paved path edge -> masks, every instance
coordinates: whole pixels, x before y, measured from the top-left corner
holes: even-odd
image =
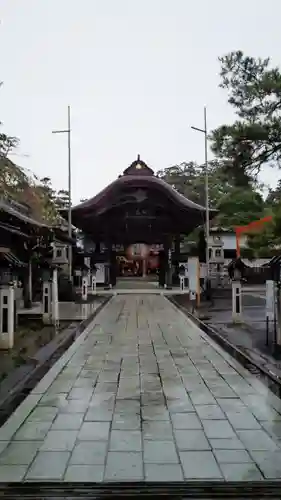
[[[264,378],[272,382],[272,384],[268,384],[268,386],[272,392],[280,398],[281,398],[281,378],[271,370],[267,370],[264,366],[261,365],[248,354],[244,352],[224,337],[212,325],[212,327],[190,312],[183,306],[177,303],[173,297],[166,298],[180,311],[187,317],[203,332],[207,334],[209,341],[211,339],[225,351],[229,354],[245,367],[254,366]],[[224,354],[220,351],[222,355]]]
[[[30,390],[28,394],[23,394],[23,400],[16,407],[11,415],[7,419],[0,428],[0,442],[3,436],[9,436],[11,437],[19,428],[22,422],[23,417],[26,418],[32,411],[40,400],[44,393],[53,382],[59,373],[75,353],[77,346],[84,342],[90,332],[91,323],[98,314],[109,304],[112,297],[110,296],[85,320],[78,324],[73,336],[74,340],[70,346],[66,349],[61,357],[57,360],[55,360],[51,367],[34,387]],[[18,390],[22,392],[22,384],[19,384],[20,386]],[[31,372],[29,379],[34,375]],[[48,364],[48,359],[44,364]],[[67,343],[68,338],[64,339]]]

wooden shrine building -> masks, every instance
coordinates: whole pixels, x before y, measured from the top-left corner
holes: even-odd
[[[115,285],[114,268],[114,256],[113,247],[119,244],[126,246],[136,243],[151,245],[160,244],[163,248],[162,261],[166,266],[166,276],[167,274],[167,266],[171,268],[171,260],[178,261],[180,250],[180,240],[182,235],[188,235],[197,227],[205,224],[206,212],[205,207],[199,205],[186,198],[161,179],[154,175],[153,170],[144,163],[139,157],[119,177],[94,197],[72,208],[72,223],[94,242],[97,255],[101,244],[105,245],[107,252],[107,259],[110,263],[111,269],[108,280],[108,284]],[[166,279],[162,284],[171,285],[171,276]],[[216,214],[215,210],[210,210],[210,219]]]
[[[42,291],[40,281],[43,266],[49,266],[48,262],[52,260],[49,256],[50,252],[53,254],[53,246],[48,246],[55,244],[57,251],[57,246],[66,247],[70,244],[76,244],[76,240],[70,240],[66,231],[58,226],[51,226],[44,222],[36,220],[32,215],[30,207],[27,204],[15,202],[6,198],[0,198],[0,287],[12,281],[21,282],[23,287],[23,297],[26,307],[31,307],[35,292],[38,290],[40,296]]]

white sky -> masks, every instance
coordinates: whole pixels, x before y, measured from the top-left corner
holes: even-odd
[[[274,64],[281,66],[280,0],[238,0],[234,2],[220,0],[0,0],[0,27],[1,61],[0,80],[5,81],[0,93],[0,118],[4,123],[3,131],[20,138],[21,144],[13,160],[36,173],[39,177],[50,176],[56,189],[67,189],[67,137],[63,135],[52,135],[51,130],[67,128],[67,105],[72,106],[72,147],[73,201],[77,203],[82,198],[92,196],[117,177],[139,154],[155,171],[180,162],[192,160],[202,163],[204,155],[203,134],[192,131],[189,126],[203,127],[203,106],[208,106],[208,127],[212,128],[233,120],[233,113],[227,102],[226,92],[219,88],[219,64],[217,58],[229,51],[240,49],[249,55],[265,57],[271,56]],[[275,185],[281,174],[274,172],[268,167],[262,179]]]

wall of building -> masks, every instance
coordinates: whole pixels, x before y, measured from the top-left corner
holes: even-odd
[[[236,237],[235,233],[218,233],[214,234],[211,234],[209,240],[209,245],[211,246],[217,243],[219,237],[222,242],[224,251],[225,250],[235,250],[236,248]],[[243,234],[240,239],[240,247],[246,246],[247,241],[247,237]]]

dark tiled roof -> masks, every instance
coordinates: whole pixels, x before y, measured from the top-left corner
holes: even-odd
[[[72,212],[78,214],[84,212],[94,211],[104,204],[110,204],[110,200],[111,196],[124,186],[138,188],[153,188],[157,189],[167,196],[172,201],[176,203],[181,209],[187,209],[198,212],[205,212],[205,207],[204,207],[193,202],[178,192],[167,183],[158,177],[152,176],[125,175],[115,180],[94,197],[72,208]],[[217,211],[215,210],[210,210],[210,216],[216,215]]]
[[[48,230],[54,233],[55,237],[59,240],[63,242],[69,242],[74,243],[76,240],[72,238],[69,239],[67,231],[63,228],[59,226],[51,226],[46,223],[42,222],[30,217],[31,216],[27,215],[25,210],[23,214],[19,209],[21,205],[12,203],[0,198],[0,212],[4,212],[21,221],[35,227]],[[12,225],[2,222],[0,222],[0,228],[19,235],[19,236],[28,237],[28,235]]]
[[[47,228],[52,229],[46,224],[38,221],[26,215],[15,208],[8,202],[2,199],[0,199],[0,212],[2,211],[12,216],[17,218],[22,221],[33,226],[44,228]]]
[[[29,239],[30,237],[31,236],[26,233],[25,233],[17,228],[9,224],[4,223],[0,222],[0,231],[1,229],[10,233],[15,234],[24,238]]]

